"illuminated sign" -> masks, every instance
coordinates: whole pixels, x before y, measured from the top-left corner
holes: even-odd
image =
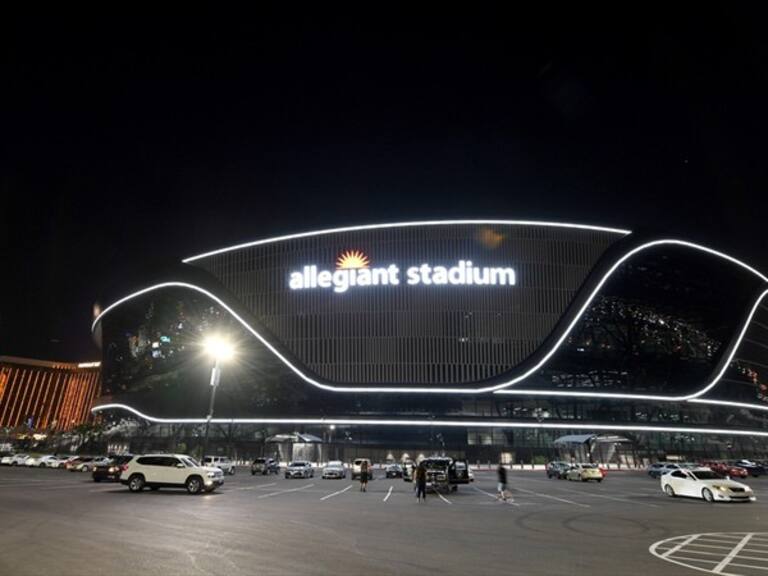
[[[357,250],[341,253],[336,262],[336,270],[321,270],[317,265],[306,265],[299,271],[292,271],[289,276],[289,287],[293,290],[320,289],[332,289],[337,293],[343,293],[354,287],[383,286],[397,286],[403,283],[408,286],[422,285],[427,286],[512,286],[516,284],[516,274],[514,268],[504,267],[479,267],[467,260],[459,260],[455,266],[434,265],[426,263],[405,268],[405,275],[401,279],[401,268],[394,263],[384,267],[370,267],[370,259],[362,252]]]

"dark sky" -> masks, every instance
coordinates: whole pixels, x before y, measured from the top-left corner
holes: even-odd
[[[188,255],[246,240],[337,225],[448,217],[551,219],[642,229],[659,229],[730,252],[768,271],[766,246],[768,39],[760,15],[719,7],[708,13],[552,13],[530,16],[517,12],[436,13],[313,13],[205,14],[196,19],[105,17],[97,24],[70,12],[59,18],[35,14],[9,21],[3,39],[0,181],[2,188],[0,353],[66,360],[97,358],[89,331],[93,301],[140,286],[147,270],[157,270]]]

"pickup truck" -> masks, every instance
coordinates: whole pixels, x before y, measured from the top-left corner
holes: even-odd
[[[427,486],[435,490],[456,491],[459,484],[469,484],[471,481],[468,464],[466,460],[458,460],[448,457],[430,457],[421,461],[426,466],[427,472]]]

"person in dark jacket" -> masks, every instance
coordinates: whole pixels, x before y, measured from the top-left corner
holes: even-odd
[[[507,472],[505,467],[500,463],[497,470],[498,482],[498,487],[497,485],[498,492],[497,499],[501,500],[506,502],[508,498],[507,487]]]
[[[369,475],[368,461],[363,460],[361,463],[360,472],[360,491],[367,492],[367,486]]]
[[[426,467],[423,462],[416,469],[414,473],[414,482],[416,483],[417,491],[417,500],[426,502],[426,492],[427,474]]]

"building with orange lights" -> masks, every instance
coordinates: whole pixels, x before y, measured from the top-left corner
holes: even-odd
[[[10,428],[25,426],[37,430],[66,431],[89,420],[91,416],[90,410],[99,393],[101,377],[100,362],[86,363],[70,363],[45,361],[6,356],[0,356],[0,427]]]

